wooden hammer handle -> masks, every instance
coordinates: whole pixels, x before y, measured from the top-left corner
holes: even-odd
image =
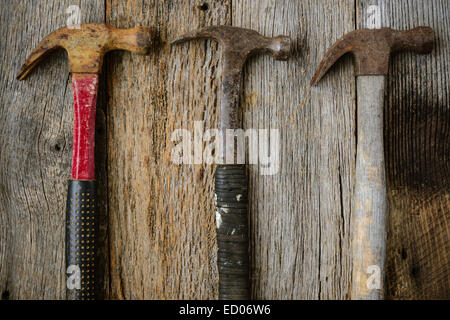
[[[224,300],[238,300],[249,299],[249,268],[248,239],[248,181],[246,175],[245,165],[220,165],[216,168],[215,183],[216,211],[216,219],[218,250],[219,290],[219,299]]]
[[[354,202],[355,211],[353,215],[352,226],[352,257],[353,261],[352,278],[352,288],[351,295],[352,299],[384,299],[384,283],[386,248],[386,215],[387,209],[384,152],[383,143],[383,105],[385,76],[378,75],[376,76],[357,76],[357,85],[358,98],[357,107],[357,142],[356,175]]]

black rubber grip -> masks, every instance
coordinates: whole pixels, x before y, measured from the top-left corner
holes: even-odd
[[[66,266],[67,278],[66,276],[67,299],[72,300],[93,300],[96,296],[96,276],[95,272],[96,264],[96,238],[98,226],[98,217],[96,213],[95,188],[95,181],[72,181],[69,181],[67,200],[66,221]]]
[[[246,300],[250,298],[249,289],[249,264],[248,241],[248,182],[246,174],[245,165],[220,165],[216,167],[215,184],[216,208],[216,219],[218,250],[219,292],[219,299],[224,300]]]

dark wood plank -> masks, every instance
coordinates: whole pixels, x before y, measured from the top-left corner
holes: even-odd
[[[167,42],[184,32],[209,25],[230,23],[230,1],[208,2],[207,10],[197,7],[202,2],[192,1],[113,1],[107,1],[107,21],[120,27],[142,24],[155,27],[161,38],[161,44],[147,58],[120,53],[107,64],[109,101],[107,115],[108,145],[108,166],[109,220],[111,286],[109,296],[115,299],[209,299],[217,297],[218,281],[217,277],[213,185],[213,166],[191,165],[173,165],[171,158],[171,152],[176,142],[171,141],[172,131],[183,128],[193,131],[194,120],[204,120],[206,128],[216,128],[218,76],[220,69],[218,45],[211,42],[199,41],[171,48]]]

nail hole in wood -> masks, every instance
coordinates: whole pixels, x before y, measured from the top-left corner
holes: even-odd
[[[411,272],[412,276],[417,277],[418,277],[419,273],[419,267],[415,266],[413,268],[412,266]]]
[[[2,293],[1,299],[4,300],[9,300],[9,294],[10,296],[9,290],[4,290]]]
[[[402,248],[401,252],[401,256],[404,261],[407,257],[407,253],[405,248]]]
[[[208,3],[202,3],[202,4],[197,6],[198,9],[202,11],[205,11],[209,9],[209,7]]]

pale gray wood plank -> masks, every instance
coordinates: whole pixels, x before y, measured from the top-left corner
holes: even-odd
[[[67,56],[61,52],[50,55],[25,81],[19,82],[15,76],[26,57],[42,38],[59,27],[65,26],[67,17],[65,11],[69,4],[78,4],[81,9],[82,22],[104,21],[104,9],[103,2],[91,1],[9,1],[3,1],[0,7],[0,32],[3,38],[0,44],[0,75],[0,100],[0,275],[0,291],[5,299],[65,299],[65,266],[64,253],[65,221],[65,208],[67,180],[70,176],[72,133],[72,86],[67,67]]]
[[[233,25],[254,29],[267,36],[286,34],[293,39],[294,55],[287,63],[275,61],[268,57],[256,57],[250,60],[245,70],[244,91],[245,128],[276,128],[280,130],[280,169],[278,174],[264,177],[257,166],[250,166],[250,179],[253,297],[260,299],[328,299],[345,298],[349,290],[349,226],[351,211],[352,174],[354,169],[354,117],[353,101],[355,96],[353,68],[348,59],[331,71],[317,87],[310,89],[309,82],[320,60],[329,46],[343,34],[354,29],[354,1],[233,1],[232,20]]]

